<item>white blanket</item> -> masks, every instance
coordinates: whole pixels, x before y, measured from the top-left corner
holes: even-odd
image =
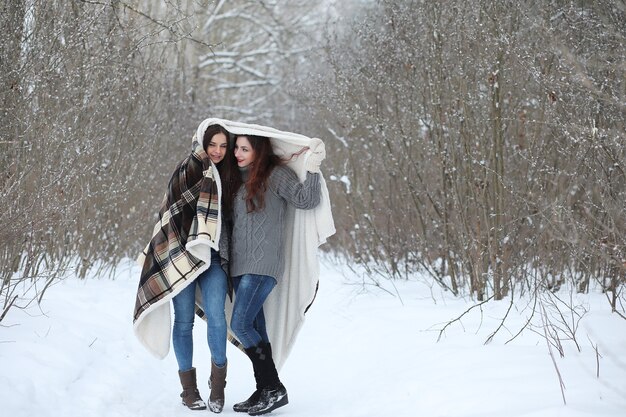
[[[321,204],[313,210],[300,210],[289,206],[285,228],[285,273],[264,304],[264,311],[275,364],[279,370],[285,362],[294,345],[298,333],[304,323],[306,309],[313,302],[319,278],[319,262],[317,256],[318,247],[335,233],[335,229],[327,186],[324,178],[321,174]],[[289,158],[306,148],[316,146],[321,140],[293,133],[276,130],[270,127],[236,122],[221,119],[211,118],[201,122],[198,130],[203,132],[206,127],[213,124],[219,124],[233,134],[246,135],[254,135],[270,137],[275,153],[288,160],[287,165],[296,172],[300,179],[304,180],[307,174],[303,164],[310,152],[306,152],[296,158]],[[227,301],[227,312],[229,317],[233,306]]]

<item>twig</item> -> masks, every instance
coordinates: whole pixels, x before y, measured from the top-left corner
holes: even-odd
[[[504,325],[505,322],[514,304],[513,294],[511,294],[510,301],[509,305],[504,317],[502,319],[499,324],[499,325],[495,331],[488,337],[484,343],[485,344],[486,344],[490,343],[495,336]]]
[[[447,327],[451,325],[453,323],[460,320],[464,315],[468,313],[473,309],[477,307],[479,307],[491,300],[494,296],[493,295],[488,298],[480,303],[474,305],[461,314],[461,315],[454,319],[448,322],[440,331],[438,336],[437,341],[441,341],[440,340]]]
[[[171,33],[175,35],[180,36],[193,42],[212,48],[214,46],[203,41],[190,36],[178,33],[171,25],[168,25],[158,20],[128,4],[120,1],[118,4],[122,7],[131,11],[149,20],[159,26],[165,29]],[[99,5],[107,7],[113,7],[113,5],[101,1],[91,0],[78,0],[87,4],[92,4]]]
[[[612,310],[612,312],[616,314],[621,317],[621,318],[626,320],[626,315],[622,314],[621,312],[616,309],[618,308],[613,307]],[[609,291],[606,291],[605,294],[606,297],[609,302],[610,305],[612,305],[611,301],[609,297]]]
[[[593,343],[591,339],[590,339],[588,335],[588,339],[596,354],[596,376],[599,380],[600,372],[600,363],[599,361],[602,356],[599,353],[598,345]]]
[[[542,312],[541,316],[544,330],[544,334],[547,344],[550,356],[552,361],[559,380],[560,388],[564,405],[567,405],[565,396],[564,392],[565,386],[557,364],[553,354],[552,348],[549,340],[550,338],[547,332],[547,328],[548,326],[546,321],[547,313],[544,307],[542,302],[540,305]]]
[[[533,318],[536,311],[536,308],[538,297],[536,294],[534,298],[534,303],[531,314],[527,321],[526,322],[519,330],[515,335],[505,342],[505,344],[507,344],[516,338],[521,334],[523,330],[530,326],[532,319]]]
[[[18,297],[16,294],[11,300],[5,307],[1,315],[0,316],[0,322],[2,322],[2,321],[8,312],[10,308],[11,308],[15,301]]]

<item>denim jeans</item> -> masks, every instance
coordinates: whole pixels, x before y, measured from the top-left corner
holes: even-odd
[[[196,286],[200,288],[202,296],[202,307],[206,315],[207,323],[207,338],[213,363],[220,367],[226,364],[226,334],[227,330],[224,307],[227,290],[227,277],[220,264],[220,257],[217,251],[211,250],[212,257],[210,267],[200,275],[182,291],[173,298],[174,312],[174,321],[172,339],[175,354],[180,371],[186,371],[192,368],[193,348],[193,341],[192,332],[195,314],[195,300]]]
[[[256,347],[261,341],[269,343],[269,338],[267,334],[265,319],[262,306],[264,302],[276,284],[276,280],[271,276],[251,274],[247,274],[233,278],[233,286],[235,290],[235,298],[231,321],[231,329],[239,341],[243,344],[244,348]]]

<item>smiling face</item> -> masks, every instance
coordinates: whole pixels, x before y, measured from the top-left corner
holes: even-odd
[[[237,163],[240,168],[244,168],[250,166],[254,162],[255,158],[255,152],[250,143],[248,137],[244,136],[239,136],[236,141],[235,148],[235,155]]]
[[[222,161],[226,154],[228,145],[226,135],[220,132],[212,136],[207,147],[206,152],[213,163],[216,164]]]

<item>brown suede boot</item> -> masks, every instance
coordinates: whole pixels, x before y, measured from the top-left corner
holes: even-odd
[[[189,370],[183,372],[179,370],[179,376],[183,390],[181,394],[182,404],[192,410],[206,410],[206,405],[202,399],[197,388],[196,371],[195,367]]]
[[[211,360],[211,373],[209,383],[210,390],[209,404],[208,404],[211,411],[215,413],[220,413],[223,409],[225,396],[224,391],[226,383],[227,363],[222,367],[217,367]]]

